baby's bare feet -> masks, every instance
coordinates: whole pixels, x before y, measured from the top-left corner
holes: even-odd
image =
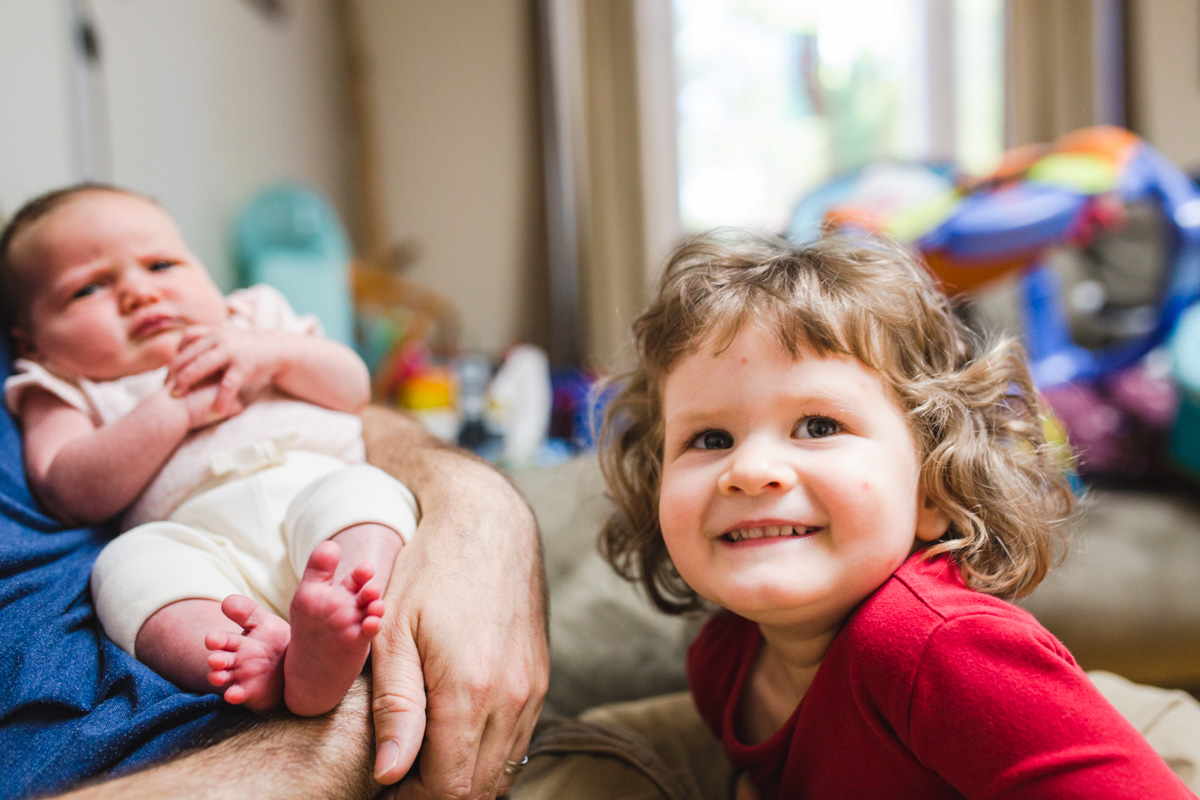
[[[218,688],[225,687],[223,696],[230,704],[242,704],[258,714],[266,714],[279,707],[283,699],[284,659],[291,635],[288,623],[276,615],[265,610],[249,598],[239,595],[230,595],[222,602],[221,609],[228,618],[243,628],[243,633],[216,632],[206,635],[205,645],[211,651],[207,660],[210,669],[208,681]]]
[[[368,564],[359,565],[342,582],[334,583],[334,577],[341,555],[340,547],[331,540],[318,546],[309,558],[304,575],[293,597],[290,612],[292,637],[284,661],[284,697],[286,706],[295,714],[306,716],[323,714],[336,706],[363,667],[369,652],[371,641],[379,629],[384,607],[379,586],[373,579],[374,569]]]

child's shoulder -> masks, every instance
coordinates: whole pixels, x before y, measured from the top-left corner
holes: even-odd
[[[855,611],[839,634],[836,645],[845,650],[842,656],[863,664],[877,663],[883,669],[916,671],[943,657],[954,659],[971,652],[1007,649],[1014,653],[1036,650],[1051,658],[1073,661],[1066,648],[1028,612],[1006,601],[967,587],[953,559],[945,555],[926,558],[916,553],[896,573]]]
[[[1027,612],[1005,601],[967,588],[954,561],[945,556],[926,559],[918,555],[911,558],[851,615],[826,653],[821,669],[852,677],[849,683],[857,704],[875,709],[898,725],[907,720],[914,703],[955,698],[987,698],[1018,686],[1074,685],[1086,679],[1064,646]]]
[[[877,613],[887,613],[891,607],[912,611],[911,606],[925,608],[934,620],[951,621],[967,615],[986,614],[1037,625],[1036,620],[1026,611],[1004,600],[968,587],[953,556],[942,554],[930,557],[919,552],[910,556],[878,593],[878,602],[871,607]]]
[[[69,406],[90,416],[92,411],[87,398],[79,384],[57,375],[38,363],[28,359],[18,358],[13,365],[13,373],[4,381],[3,388],[4,402],[9,411],[15,415],[20,415],[24,394],[35,389],[47,392]]]

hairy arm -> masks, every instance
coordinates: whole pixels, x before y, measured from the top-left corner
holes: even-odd
[[[282,800],[365,800],[376,796],[380,787],[370,778],[372,734],[369,713],[370,689],[368,680],[358,679],[336,709],[323,716],[301,719],[285,714],[254,722],[251,726],[207,748],[188,751],[160,765],[103,783],[87,785],[60,796],[61,800],[126,800],[130,798],[172,798],[176,800],[201,800],[216,797],[278,798]]]
[[[512,788],[513,778],[503,773],[505,759],[519,761],[525,754],[547,687],[549,662],[546,632],[546,592],[539,537],[531,511],[510,483],[486,463],[437,441],[414,421],[383,409],[369,408],[364,414],[368,460],[402,479],[419,499],[423,515],[416,536],[399,554],[385,598],[389,608],[373,645],[374,710],[377,751],[375,774],[380,783],[391,784],[408,774],[420,747],[420,767],[401,784],[399,797],[490,797]]]

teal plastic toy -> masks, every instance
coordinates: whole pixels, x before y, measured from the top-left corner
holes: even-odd
[[[318,318],[329,338],[354,346],[354,324],[350,278],[350,245],[336,213],[318,192],[302,184],[282,184],[265,190],[253,198],[239,215],[235,224],[234,245],[240,280],[243,285],[266,283],[281,291],[299,314],[313,314]]]
[[[1171,435],[1170,448],[1172,458],[1194,477],[1200,478],[1200,303],[1192,305],[1182,316],[1170,344],[1175,377],[1180,389],[1180,406]]]

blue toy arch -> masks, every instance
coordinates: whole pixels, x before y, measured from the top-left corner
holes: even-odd
[[[1022,291],[1027,343],[1033,362],[1035,379],[1043,389],[1074,381],[1094,380],[1131,365],[1166,340],[1184,312],[1200,295],[1200,193],[1187,175],[1142,140],[1120,129],[1098,128],[1075,133],[1026,160],[1019,171],[1009,170],[934,201],[934,221],[915,233],[888,219],[879,220],[881,229],[913,245],[952,289],[956,284],[943,273],[950,269],[960,276],[976,270],[1022,269]],[[1071,242],[1103,198],[1114,198],[1122,204],[1147,203],[1157,209],[1163,219],[1165,264],[1150,329],[1112,345],[1091,349],[1072,341],[1057,275],[1041,262],[1049,249]],[[805,235],[794,226],[815,217],[815,206],[827,199],[850,204],[846,219],[854,220],[852,176],[835,180],[828,191],[819,190],[798,205],[790,235],[798,239]],[[1082,178],[1076,169],[1083,162],[1093,168]]]

